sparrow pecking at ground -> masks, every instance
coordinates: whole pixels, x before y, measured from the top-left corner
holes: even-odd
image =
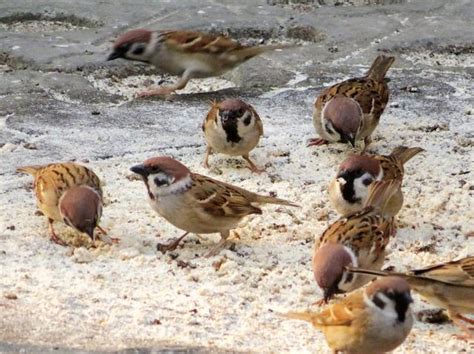
[[[239,99],[227,99],[220,102],[214,102],[203,123],[202,128],[208,145],[206,151],[204,162],[205,167],[209,168],[208,158],[211,153],[216,152],[226,154],[232,156],[242,156],[248,163],[249,167],[252,172],[263,172],[249,159],[249,152],[256,147],[263,133],[263,124],[258,114],[252,106]]]
[[[374,276],[396,276],[405,279],[413,290],[420,294],[424,299],[433,304],[447,310],[449,316],[457,326],[459,326],[466,333],[468,338],[474,338],[474,329],[465,325],[465,321],[473,326],[474,320],[467,318],[462,314],[474,314],[474,257],[471,256],[458,260],[431,266],[422,269],[409,271],[404,273],[376,271],[372,270],[355,268],[349,267],[348,271],[355,274],[366,274]]]
[[[313,258],[312,262],[314,277],[318,285],[323,290],[323,299],[318,302],[320,305],[329,301],[335,294],[353,291],[370,281],[373,277],[361,276],[355,276],[345,271],[345,267],[349,266],[373,269],[381,269],[385,258],[385,250],[393,231],[393,218],[386,215],[386,203],[400,189],[400,182],[395,180],[382,182],[375,182],[369,186],[369,195],[362,210],[341,218],[329,226],[315,243],[313,251]]]
[[[131,171],[141,176],[145,184],[152,208],[165,219],[176,227],[185,231],[185,234],[166,245],[158,244],[158,249],[163,252],[176,249],[180,241],[189,233],[201,234],[220,233],[221,239],[217,245],[205,256],[209,257],[216,255],[227,246],[230,230],[235,229],[240,221],[246,216],[252,214],[262,214],[262,210],[255,204],[277,204],[289,206],[297,206],[285,200],[269,196],[263,196],[229,184],[215,180],[205,176],[193,173],[183,164],[172,158],[163,156],[148,159],[142,164],[131,167]]]
[[[386,107],[389,97],[389,91],[385,77],[386,73],[394,61],[394,57],[381,55],[376,58],[365,77],[350,79],[336,84],[322,91],[314,103],[313,121],[316,131],[321,138],[311,139],[308,146],[322,145],[331,142],[350,143],[354,148],[357,140],[364,139],[364,152],[371,141],[371,135],[377,126],[381,115]]]
[[[336,353],[342,352],[349,353],[372,354],[392,351],[404,342],[411,330],[413,323],[413,317],[411,307],[412,300],[408,283],[401,278],[393,277],[388,277],[383,279],[379,279],[370,284],[366,289],[361,289],[330,305],[320,312],[291,312],[285,315],[286,317],[310,322],[314,327],[322,331],[330,348]]]
[[[394,149],[390,155],[352,155],[342,162],[336,176],[331,182],[328,189],[329,193],[329,200],[338,213],[342,215],[347,215],[353,213],[362,209],[368,194],[369,185],[374,181],[396,179],[402,181],[404,174],[404,164],[424,149],[417,147],[410,148],[401,146]],[[393,196],[386,210],[388,215],[395,216],[400,210],[403,204],[403,196],[401,188],[398,193]]]
[[[28,173],[34,177],[34,190],[38,206],[41,211],[48,219],[48,226],[51,240],[58,244],[66,246],[65,242],[58,237],[54,230],[53,225],[55,221],[63,222],[77,231],[86,234],[95,242],[94,231],[96,227],[101,231],[100,237],[104,242],[111,243],[112,241],[98,224],[102,214],[103,202],[103,194],[99,178],[92,170],[84,166],[71,162],[38,165],[26,166],[17,168],[17,172]]]
[[[255,46],[245,46],[226,36],[217,36],[209,34],[185,30],[165,31],[152,31],[144,29],[135,29],[127,32],[118,37],[113,46],[113,50],[106,60],[112,60],[120,58],[148,63],[153,65],[160,70],[181,77],[173,86],[155,88],[139,93],[140,97],[159,95],[167,95],[184,88],[190,79],[197,78],[204,78],[218,76],[232,69],[257,55],[273,50],[293,47],[295,46],[282,44]]]

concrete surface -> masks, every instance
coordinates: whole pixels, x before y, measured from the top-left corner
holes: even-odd
[[[390,53],[398,57],[390,74],[392,91],[391,108],[403,120],[405,111],[420,115],[428,110],[433,119],[416,122],[405,121],[406,125],[429,132],[447,131],[457,143],[455,149],[464,151],[467,179],[472,181],[473,111],[473,93],[474,7],[471,0],[385,1],[386,5],[360,6],[330,6],[338,1],[258,1],[254,0],[224,1],[161,0],[105,1],[15,0],[0,3],[0,193],[13,202],[17,177],[13,169],[21,162],[42,163],[59,160],[99,161],[156,152],[175,153],[203,148],[203,141],[195,135],[210,100],[230,96],[239,96],[254,103],[287,109],[291,122],[281,122],[281,126],[305,125],[308,139],[314,135],[311,123],[311,103],[323,86],[350,76],[360,75],[379,52]],[[152,100],[134,100],[97,88],[98,81],[114,77],[118,86],[128,75],[153,75],[153,68],[123,61],[105,62],[113,38],[125,30],[143,26],[152,29],[185,28],[228,33],[242,41],[294,41],[303,45],[296,49],[269,54],[252,60],[223,77],[236,86],[221,91],[176,95],[172,101]],[[13,329],[0,318],[0,352],[44,352],[46,347],[31,346],[21,328]],[[168,124],[178,110],[193,122],[179,127]],[[149,150],[145,151],[135,142],[149,141]],[[150,129],[160,132],[159,139],[150,137]],[[61,349],[65,342],[57,337],[57,344]],[[81,353],[85,351],[70,349],[67,353]],[[453,115],[458,118],[455,125],[451,124]],[[52,347],[51,352],[67,352]],[[86,140],[80,132],[89,132]],[[3,234],[7,225],[0,225]],[[170,351],[182,352],[171,346]],[[133,349],[119,353],[137,352]],[[149,349],[138,350],[149,354]]]

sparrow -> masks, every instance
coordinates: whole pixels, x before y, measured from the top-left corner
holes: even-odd
[[[364,139],[364,152],[371,142],[371,135],[376,127],[389,99],[389,91],[385,77],[386,73],[394,61],[394,57],[379,55],[375,60],[365,76],[360,78],[355,78],[343,81],[323,90],[314,103],[313,121],[316,131],[321,138],[311,139],[308,146],[322,145],[331,142],[350,143],[354,148],[357,140]]]
[[[467,327],[463,321],[474,325],[474,320],[467,318],[462,314],[474,314],[474,256],[464,258],[446,263],[439,264],[416,270],[412,270],[404,273],[377,271],[367,269],[353,268],[348,268],[347,271],[356,274],[367,274],[375,276],[396,276],[405,279],[413,290],[420,294],[425,300],[448,311],[449,316],[457,326],[467,333],[469,338],[474,338],[474,332]]]
[[[328,346],[336,353],[342,352],[366,354],[388,352],[393,350],[402,344],[410,332],[413,325],[413,317],[411,307],[412,299],[408,283],[400,277],[387,277],[373,282],[366,288],[353,292],[337,302],[329,305],[320,312],[291,312],[284,315],[289,318],[303,320],[309,322],[316,328],[322,331],[325,336]]]
[[[98,224],[102,214],[103,202],[103,194],[99,178],[90,168],[71,162],[55,163],[44,165],[31,165],[17,168],[17,172],[31,174],[34,178],[34,190],[38,207],[48,219],[48,227],[51,240],[56,243],[65,246],[65,242],[58,237],[54,230],[53,225],[55,221],[63,222],[77,231],[86,234],[95,242],[94,231],[96,227],[101,231],[100,239],[110,244],[113,240],[106,236],[106,232]]]
[[[249,168],[252,172],[263,172],[249,159],[249,152],[256,147],[263,133],[263,124],[258,114],[252,106],[239,99],[227,99],[220,102],[213,102],[211,108],[206,117],[202,125],[202,129],[208,146],[207,147],[204,162],[204,166],[209,168],[208,158],[213,151],[233,156],[241,156],[247,161]]]
[[[361,210],[367,197],[369,185],[374,181],[386,181],[392,179],[403,180],[405,163],[419,153],[425,151],[421,148],[417,147],[410,148],[401,146],[394,149],[390,155],[352,155],[342,162],[336,176],[331,182],[328,189],[329,193],[329,199],[333,207],[342,215],[347,215],[355,212]],[[403,196],[401,188],[398,193],[393,196],[387,208],[387,215],[394,216],[399,212],[403,204]]]
[[[158,250],[163,252],[176,249],[180,241],[189,233],[201,234],[220,233],[221,239],[217,245],[205,256],[209,257],[216,255],[225,247],[231,230],[236,228],[238,224],[245,216],[253,214],[262,214],[262,210],[255,204],[277,204],[289,206],[297,206],[285,200],[269,196],[260,195],[246,190],[190,171],[185,165],[170,157],[161,156],[148,159],[141,164],[131,167],[131,171],[141,176],[145,184],[148,194],[151,207],[161,216],[176,227],[185,231],[183,235],[167,245],[158,244]]]
[[[371,277],[351,275],[344,270],[348,266],[375,269],[381,269],[386,254],[385,249],[391,237],[394,223],[393,218],[386,214],[386,202],[400,189],[400,182],[395,180],[381,182],[373,182],[369,188],[369,195],[362,210],[341,218],[329,226],[315,243],[312,262],[314,278],[323,292],[323,299],[319,301],[319,305],[326,303],[336,294],[350,292],[364,285],[372,279]]]
[[[181,77],[174,85],[167,87],[160,87],[139,93],[140,97],[159,95],[167,95],[184,88],[190,79],[197,78],[204,78],[218,76],[232,69],[257,55],[273,50],[293,47],[295,46],[282,44],[258,46],[245,46],[230,38],[222,35],[218,36],[193,31],[179,30],[151,31],[146,29],[135,29],[124,33],[117,38],[113,46],[113,50],[106,60],[113,60],[119,58],[153,64],[158,70]]]

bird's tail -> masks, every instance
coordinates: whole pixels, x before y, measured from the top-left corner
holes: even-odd
[[[389,276],[393,275],[398,276],[404,273],[391,273],[383,271],[359,268],[351,267],[346,267],[346,270],[351,273],[362,274],[376,276]]]
[[[420,153],[426,150],[419,147],[414,147],[410,148],[405,146],[399,146],[394,149],[390,155],[396,159],[404,164],[412,158],[419,153]]]
[[[258,195],[257,198],[256,202],[259,203],[284,205],[285,206],[300,207],[300,206],[292,202],[287,200],[269,196]]]
[[[363,207],[369,207],[369,206],[377,208],[383,215],[390,200],[400,189],[401,185],[401,181],[396,179],[385,181],[376,181],[372,183],[369,187],[368,193],[368,197]]]
[[[388,70],[394,62],[395,58],[392,56],[379,55],[374,61],[371,66],[366,75],[368,77],[379,82],[383,81]]]
[[[380,277],[389,276],[399,277],[404,279],[409,284],[411,289],[421,294],[422,296],[426,294],[428,295],[427,290],[427,284],[432,283],[436,279],[415,275],[410,272],[409,273],[393,272],[381,271],[350,267],[346,267],[346,271],[352,273],[368,275]]]
[[[44,166],[42,165],[29,165],[31,166],[26,166],[18,167],[16,170],[17,172],[31,174],[29,175],[36,176],[39,170],[41,170]]]
[[[261,54],[265,52],[281,49],[287,49],[299,46],[296,44],[273,44],[271,45],[266,45],[250,47],[247,47],[239,49],[236,53],[242,60],[247,60],[257,55]]]
[[[317,313],[313,312],[305,311],[307,312],[290,312],[279,315],[286,318],[301,320],[311,323],[316,323],[317,315]]]

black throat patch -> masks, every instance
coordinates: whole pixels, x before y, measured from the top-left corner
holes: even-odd
[[[354,184],[354,180],[362,176],[364,172],[360,170],[356,170],[354,171],[347,171],[340,175],[339,177],[343,177],[346,182],[345,184],[341,186],[341,192],[345,200],[349,202],[350,203],[356,203],[361,201],[361,199],[355,196]]]
[[[239,122],[237,120],[233,119],[222,124],[223,128],[226,133],[227,141],[230,142],[237,143],[241,141],[242,139],[238,134],[237,122]]]

